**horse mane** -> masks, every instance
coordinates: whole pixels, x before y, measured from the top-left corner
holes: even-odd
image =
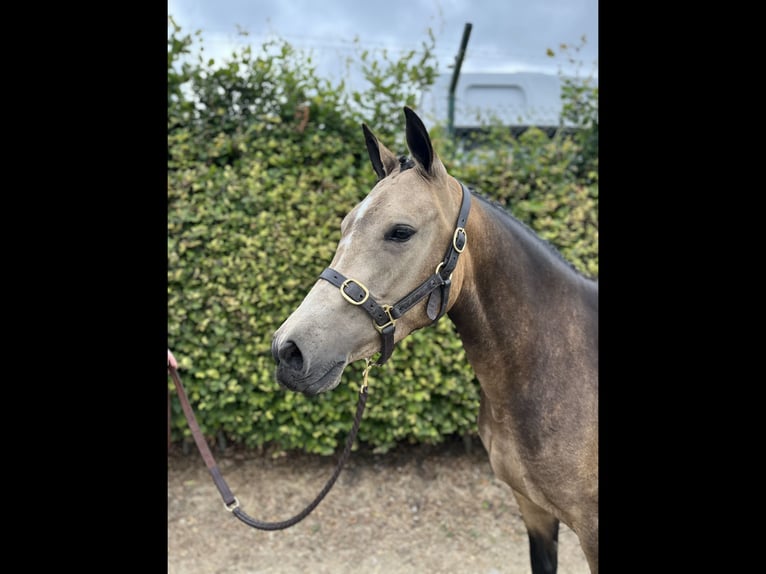
[[[556,247],[546,240],[541,237],[530,227],[525,223],[513,215],[499,202],[484,195],[471,186],[467,186],[473,195],[485,204],[490,207],[504,219],[506,223],[510,225],[515,224],[534,242],[541,245],[551,254],[557,259],[564,264],[577,275],[589,281],[597,281],[592,277],[587,275],[578,269],[568,260],[564,257]]]

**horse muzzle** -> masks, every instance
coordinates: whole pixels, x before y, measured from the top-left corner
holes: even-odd
[[[313,361],[307,360],[300,348],[294,341],[288,340],[281,342],[274,338],[271,349],[273,357],[276,363],[276,380],[281,386],[295,392],[299,392],[309,396],[314,396],[333,389],[340,383],[342,373],[347,364],[346,360]]]

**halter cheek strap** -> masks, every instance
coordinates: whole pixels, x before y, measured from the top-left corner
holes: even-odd
[[[347,278],[342,274],[328,266],[320,275],[320,279],[324,279],[339,288],[341,296],[351,304],[362,308],[372,317],[374,326],[381,335],[381,345],[380,356],[376,364],[381,366],[389,359],[393,351],[396,320],[425,297],[430,295],[426,310],[429,319],[435,322],[445,314],[449,298],[452,274],[457,265],[459,256],[465,249],[467,242],[465,227],[470,210],[471,194],[467,187],[459,181],[462,191],[462,201],[451,243],[443,259],[436,268],[435,272],[420,285],[393,305],[380,305],[370,296],[369,289],[359,281]]]

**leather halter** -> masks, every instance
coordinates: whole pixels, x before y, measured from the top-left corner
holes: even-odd
[[[467,187],[458,181],[462,189],[462,201],[451,243],[443,259],[437,267],[434,273],[416,288],[393,305],[381,305],[373,299],[367,287],[359,281],[348,278],[328,266],[320,275],[320,279],[324,279],[339,288],[341,296],[351,304],[362,308],[373,318],[373,325],[381,336],[381,355],[375,364],[382,365],[389,359],[393,351],[396,320],[425,297],[431,295],[427,305],[427,315],[434,323],[445,314],[448,303],[452,273],[456,267],[460,253],[464,252],[467,242],[465,227],[470,210],[471,194]]]

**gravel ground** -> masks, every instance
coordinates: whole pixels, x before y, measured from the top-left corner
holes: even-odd
[[[250,529],[227,512],[200,456],[195,451],[184,454],[175,446],[168,455],[168,570],[169,574],[260,573],[286,574],[353,573],[525,574],[530,572],[527,536],[518,508],[509,487],[494,477],[483,449],[476,440],[468,453],[460,440],[443,445],[402,447],[381,456],[360,450],[353,452],[346,468],[325,500],[302,523],[284,531],[266,532]],[[224,454],[216,453],[221,471],[247,514],[260,520],[284,520],[298,513],[316,496],[334,469],[337,458],[298,454],[276,456],[272,453],[228,449]],[[588,566],[576,536],[562,523],[559,539],[559,574],[589,574]]]

